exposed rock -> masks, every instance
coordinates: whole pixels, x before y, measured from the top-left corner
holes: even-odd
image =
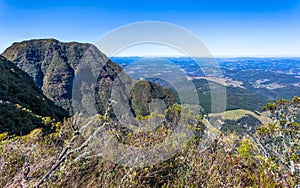
[[[132,112],[136,115],[148,115],[150,112],[148,104],[151,102],[151,98],[155,98],[162,99],[166,104],[166,108],[176,102],[175,98],[172,92],[155,84],[144,81],[134,87],[134,82],[122,71],[121,67],[111,61],[92,44],[78,43],[76,42],[64,43],[54,39],[41,39],[39,40],[32,40],[15,43],[4,51],[3,55],[32,77],[35,83],[49,99],[53,100],[57,105],[67,110],[70,114],[74,113],[72,105],[72,99],[76,98],[76,100],[83,101],[89,101],[91,95],[85,95],[89,89],[95,89],[96,94],[95,99],[96,109],[99,114],[104,114],[108,101],[111,97],[111,93],[114,87],[118,86],[119,94],[119,99],[126,104],[130,106]],[[71,93],[75,83],[80,84],[76,93]],[[80,74],[81,83],[73,82],[75,77]],[[84,108],[82,105],[78,106],[87,112],[93,113],[93,109]],[[97,83],[93,88],[91,82],[95,74]],[[128,91],[132,88],[132,92]],[[86,83],[86,86],[81,85]]]

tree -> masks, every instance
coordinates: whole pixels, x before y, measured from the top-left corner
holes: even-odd
[[[263,109],[270,112],[270,117],[274,120],[274,124],[262,125],[257,127],[257,131],[253,138],[253,139],[261,149],[264,154],[264,156],[271,159],[278,165],[282,168],[288,171],[293,175],[300,166],[300,125],[296,121],[296,116],[300,109],[300,98],[296,96],[291,100],[282,99],[272,102],[266,105]]]
[[[88,122],[83,124],[82,126],[79,126],[77,120],[78,122],[80,118],[78,114],[75,115],[73,123],[74,129],[73,137],[71,138],[69,143],[68,145],[64,147],[55,163],[47,173],[39,180],[35,186],[36,188],[40,187],[47,178],[54,172],[55,172],[58,167],[71,155],[75,153],[77,153],[81,151],[85,148],[92,142],[96,139],[98,133],[102,131],[105,127],[110,126],[109,117],[109,112],[111,108],[112,104],[111,100],[106,111],[104,117],[99,117],[101,116],[97,115],[90,117]],[[86,138],[82,143],[77,146],[75,146],[75,142],[77,141],[79,136],[85,131],[88,129],[91,124],[97,124],[101,125],[97,127],[95,131]],[[79,155],[77,156],[79,157],[85,155],[83,154]]]

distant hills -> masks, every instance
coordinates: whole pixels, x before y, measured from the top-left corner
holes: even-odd
[[[211,61],[217,62],[221,71],[222,71],[227,92],[227,110],[238,109],[257,110],[261,111],[261,107],[272,100],[277,100],[283,98],[291,99],[295,96],[299,95],[300,91],[300,58],[255,58],[237,57],[235,58],[213,58]],[[159,58],[172,63],[174,66],[192,80],[198,91],[199,98],[199,102],[206,112],[210,112],[210,89],[208,85],[207,78],[201,69],[206,66],[206,58],[175,57],[161,57]],[[117,63],[129,72],[134,72],[135,69],[139,69],[134,65],[143,59],[147,59],[147,57],[113,57],[112,60]],[[157,82],[169,88],[168,84],[164,83],[159,80],[154,80]],[[194,61],[197,60],[199,64]],[[166,72],[169,70],[163,70]],[[214,80],[218,83],[218,80]]]
[[[280,100],[268,104],[266,113],[258,111],[268,102],[279,97],[289,98],[299,91],[300,70],[298,65],[291,69],[291,63],[278,69],[271,68],[280,60],[260,63],[261,59],[227,59],[220,62],[225,81],[217,77],[205,77],[198,66],[193,65],[189,58],[168,58],[185,73],[181,78],[176,71],[172,78],[170,71],[170,64],[153,66],[151,61],[137,65],[125,67],[140,57],[109,59],[92,44],[72,42],[66,43],[53,39],[39,39],[15,43],[3,52],[0,58],[0,187],[38,187],[42,186],[59,187],[173,187],[191,186],[232,187],[295,187],[299,181],[299,133],[300,127],[299,98],[295,97],[292,101]],[[211,99],[211,92],[208,81],[212,81],[215,88],[227,88],[227,100],[215,100],[221,104],[227,102],[227,112],[210,113]],[[191,99],[186,103],[180,106],[181,99]],[[167,79],[160,79],[161,74],[165,75]],[[194,86],[191,90],[186,81]],[[199,96],[199,101],[195,100],[194,95]],[[147,75],[144,70],[154,73]],[[175,80],[185,81],[171,83]]]
[[[75,94],[84,95],[84,85],[77,88],[79,93],[72,93],[75,86],[74,80],[79,68],[80,64],[91,62],[101,65],[93,70],[97,75],[95,90],[95,107],[98,113],[103,115],[112,96],[113,87],[118,87],[120,95],[117,98],[130,109],[126,113],[131,113],[135,116],[145,116],[150,114],[153,109],[150,109],[149,104],[155,99],[163,100],[167,108],[179,100],[176,91],[167,83],[157,79],[139,80],[139,78],[132,79],[125,73],[121,67],[125,67],[138,59],[140,57],[112,58],[113,62],[108,58],[92,44],[73,42],[61,42],[55,39],[37,39],[14,43],[2,53],[1,61],[6,73],[1,74],[2,84],[7,83],[1,87],[1,100],[19,104],[39,115],[52,117],[56,119],[60,119],[74,113],[72,103],[72,99]],[[234,59],[217,59],[224,74],[227,94],[227,110],[244,109],[252,111],[261,110],[262,106],[274,99],[286,96],[289,98],[297,94],[300,87],[296,84],[300,77],[296,75],[300,69],[298,65],[293,69],[289,69],[290,61],[284,60],[289,66],[285,64],[280,64],[278,70],[274,68],[275,64],[282,60],[278,59],[272,60],[268,66],[265,59],[232,58]],[[199,98],[199,103],[206,113],[210,113],[210,91],[208,83],[200,69],[190,58],[168,58],[182,69],[193,82],[197,91]],[[14,84],[20,91],[22,87],[31,89],[11,93]],[[40,96],[39,99],[43,99],[43,103],[39,101],[33,102],[32,96]],[[85,72],[85,76],[93,73],[89,72]],[[113,118],[115,116],[114,112],[111,112]],[[20,80],[25,79],[22,85]],[[85,100],[83,97],[79,100]],[[284,77],[285,74],[289,76]]]

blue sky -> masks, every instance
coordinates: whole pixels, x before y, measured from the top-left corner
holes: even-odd
[[[300,0],[200,0],[196,1],[186,0],[180,0],[167,1],[161,0],[131,1],[97,0],[99,1],[57,0],[48,1],[36,0],[0,0],[0,51],[2,51],[11,44],[16,41],[35,38],[56,38],[62,41],[74,41],[94,43],[100,37],[117,27],[134,22],[147,21],[161,21],[179,25],[189,30],[200,38],[211,52],[214,56],[300,56]],[[142,55],[147,51],[147,47],[127,51],[127,55]],[[165,55],[172,55],[172,50],[166,50]],[[160,53],[165,53],[160,49]]]

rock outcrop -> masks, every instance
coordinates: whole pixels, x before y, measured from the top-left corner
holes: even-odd
[[[99,114],[104,114],[108,103],[112,96],[111,95],[113,88],[117,86],[120,94],[119,98],[129,105],[132,113],[136,115],[146,115],[150,114],[149,104],[152,98],[157,98],[163,100],[167,107],[175,103],[176,100],[172,92],[155,84],[144,81],[139,84],[135,85],[136,82],[131,79],[123,72],[121,67],[111,61],[92,44],[72,42],[66,43],[53,39],[42,39],[38,40],[32,40],[15,43],[4,51],[2,55],[5,57],[31,76],[38,87],[42,89],[43,93],[57,105],[67,110],[70,114],[75,113],[71,102],[75,95],[80,94],[81,98],[85,92],[82,83],[78,89],[79,92],[74,93],[74,78],[79,76],[82,81],[89,82],[97,74],[96,83],[94,87],[96,93],[95,98],[95,103],[96,109]],[[86,71],[81,71],[85,69],[84,66],[88,67]],[[83,98],[79,100],[87,100]],[[89,90],[92,88],[88,86]]]

